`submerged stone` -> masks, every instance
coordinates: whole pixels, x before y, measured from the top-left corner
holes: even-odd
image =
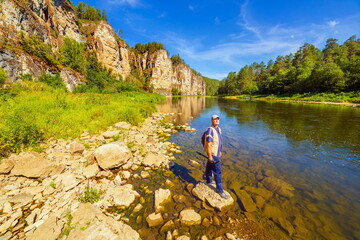
[[[289,198],[294,196],[293,191],[295,190],[293,186],[286,182],[282,180],[271,176],[272,177],[265,177],[262,183],[267,189],[280,195]]]
[[[256,205],[253,201],[250,195],[244,190],[239,190],[241,191],[237,191],[238,195],[239,198],[243,206],[245,211],[249,212],[253,212],[257,210]]]

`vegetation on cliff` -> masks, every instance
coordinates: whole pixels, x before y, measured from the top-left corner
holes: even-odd
[[[330,38],[322,51],[310,44],[306,43],[294,54],[290,54],[285,56],[278,56],[275,61],[270,60],[266,66],[263,62],[244,66],[238,73],[234,72],[229,73],[222,83],[219,89],[219,93],[228,95],[251,94],[284,94],[307,93],[318,93],[325,92],[334,93],[356,91],[360,91],[360,40],[353,36],[340,46],[336,39]]]
[[[97,9],[91,6],[90,6],[83,2],[78,3],[78,6],[74,5],[73,4],[73,8],[75,12],[78,19],[94,21],[100,21],[102,20],[107,21],[106,12],[107,11],[103,10]]]

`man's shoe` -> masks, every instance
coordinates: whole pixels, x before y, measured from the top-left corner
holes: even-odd
[[[224,191],[223,193],[219,193],[220,196],[225,199],[229,199],[229,197]]]

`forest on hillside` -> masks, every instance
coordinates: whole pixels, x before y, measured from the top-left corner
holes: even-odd
[[[333,38],[328,39],[324,49],[320,50],[311,44],[306,43],[294,54],[292,53],[285,56],[278,56],[275,61],[271,60],[266,65],[264,62],[258,63],[255,62],[250,65],[246,65],[237,72],[230,72],[226,78],[222,81],[218,90],[219,94],[231,95],[248,94],[274,94],[315,93],[328,92],[332,93],[358,91],[360,90],[360,40],[354,35],[342,44],[338,44],[338,40]]]

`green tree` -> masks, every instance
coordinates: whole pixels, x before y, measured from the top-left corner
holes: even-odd
[[[345,89],[345,81],[344,74],[340,67],[336,64],[333,62],[324,62],[326,63],[319,64],[314,70],[311,77],[313,81],[313,85],[312,85],[310,90],[313,92],[339,92]]]
[[[76,40],[66,37],[62,46],[60,47],[61,59],[62,64],[82,73],[85,73],[87,68],[87,61],[84,55],[86,47],[85,45],[77,42]]]
[[[171,57],[172,63],[174,65],[185,64],[185,61],[181,58],[179,54],[176,54]]]

